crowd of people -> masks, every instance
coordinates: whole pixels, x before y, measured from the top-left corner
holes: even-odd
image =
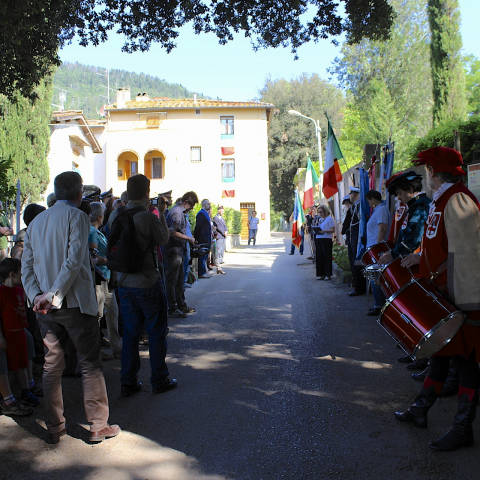
[[[472,265],[480,264],[480,205],[476,197],[464,184],[463,158],[456,150],[444,147],[434,147],[420,153],[416,163],[426,167],[426,183],[433,192],[433,199],[428,198],[422,187],[423,176],[413,171],[399,172],[386,181],[388,193],[396,198],[396,209],[393,221],[380,193],[374,190],[368,191],[365,196],[370,212],[365,231],[360,239],[361,208],[360,189],[353,186],[342,202],[346,211],[341,233],[345,236],[352,276],[353,290],[348,294],[353,297],[366,294],[367,280],[373,291],[375,302],[366,315],[380,317],[379,321],[408,354],[397,359],[411,369],[425,369],[422,373],[411,375],[414,379],[423,381],[423,387],[411,406],[404,411],[394,412],[398,421],[427,428],[427,413],[438,397],[458,393],[458,408],[449,432],[429,445],[433,450],[448,451],[472,445],[474,440],[472,427],[479,399],[480,375],[480,275]],[[334,223],[327,206],[320,205],[311,209],[307,217],[306,227],[311,235],[317,280],[329,280],[331,276],[331,254]],[[419,339],[411,345],[397,335],[396,329],[402,333],[411,325]],[[414,304],[422,301],[417,295],[420,290],[432,303],[432,311],[415,309]],[[452,325],[440,340],[434,340],[437,331],[450,321]],[[445,318],[434,319],[436,302],[442,304],[438,315],[444,315],[445,308],[449,313]],[[398,312],[398,318],[386,316],[388,305],[394,305]],[[375,263],[370,266],[365,258],[375,258]],[[453,321],[457,322],[460,315],[462,320],[455,329]],[[427,348],[428,355],[421,352],[421,347]],[[402,300],[395,300],[399,294],[403,295]],[[366,248],[358,249],[360,242]],[[413,312],[408,310],[411,303]]]
[[[108,424],[109,414],[108,399],[102,369],[103,360],[121,359],[120,395],[127,398],[143,389],[138,377],[140,366],[139,345],[148,345],[151,371],[150,383],[153,394],[164,393],[177,385],[177,380],[171,377],[166,363],[168,318],[185,318],[197,310],[185,302],[185,291],[200,279],[212,278],[211,270],[224,275],[223,264],[228,230],[224,218],[224,208],[220,205],[214,217],[209,199],[202,200],[193,234],[188,214],[199,201],[195,192],[187,192],[172,205],[171,191],[156,198],[150,198],[150,180],[142,174],[132,176],[127,183],[127,190],[117,199],[111,191],[85,195],[83,181],[77,172],[65,172],[54,178],[55,193],[47,197],[47,208],[32,203],[25,208],[23,217],[26,227],[17,234],[10,256],[0,263],[0,311],[1,319],[0,342],[0,388],[2,413],[8,415],[29,415],[40,402],[38,396],[45,396],[47,443],[56,444],[66,432],[62,392],[62,376],[82,377],[85,414],[90,425],[90,442],[98,442],[119,434],[120,426]],[[10,387],[9,374],[15,372],[22,392],[16,399]],[[4,240],[13,233],[7,217],[2,216],[0,234]],[[43,372],[43,389],[35,385],[33,378],[34,361]],[[192,258],[198,258],[198,274],[192,270]],[[111,347],[112,356],[102,350],[102,345]]]
[[[196,311],[185,301],[191,258],[198,258],[198,279],[211,279],[211,269],[223,274],[225,243],[228,233],[221,206],[213,219],[210,200],[203,199],[192,234],[188,214],[199,201],[195,192],[187,192],[172,205],[170,193],[151,199],[149,179],[141,174],[130,177],[120,200],[108,192],[96,201],[85,201],[83,180],[77,172],[66,172],[55,177],[55,197],[48,196],[48,209],[31,203],[24,211],[25,229],[17,234],[11,257],[1,260],[0,315],[0,387],[2,413],[10,415],[29,415],[40,402],[38,397],[44,395],[48,444],[56,444],[66,432],[61,380],[66,370],[82,377],[84,409],[90,426],[89,440],[94,443],[120,434],[120,426],[109,424],[109,407],[101,356],[103,333],[99,318],[104,316],[113,358],[121,359],[121,396],[128,397],[141,391],[139,344],[148,345],[153,395],[165,392],[178,385],[166,365],[168,318],[184,318]],[[474,444],[473,430],[480,380],[480,272],[471,266],[480,263],[480,202],[464,185],[463,157],[451,148],[435,147],[420,153],[416,164],[426,166],[426,183],[434,193],[431,201],[422,189],[423,176],[413,171],[400,172],[387,180],[386,188],[398,201],[393,222],[379,192],[370,189],[365,198],[371,210],[361,242],[367,250],[361,259],[358,255],[361,216],[359,188],[352,187],[343,202],[347,208],[342,231],[347,241],[354,297],[366,293],[365,272],[373,288],[375,303],[366,315],[383,317],[397,296],[416,286],[425,290],[428,301],[440,303],[450,314],[437,320],[413,345],[397,339],[408,355],[398,358],[401,362],[425,361],[422,389],[408,410],[395,412],[398,421],[426,428],[428,411],[439,397],[458,390],[458,409],[449,432],[429,445],[434,450],[448,451]],[[308,214],[306,226],[314,247],[317,279],[327,281],[332,278],[332,243],[336,225],[327,206],[320,205]],[[425,318],[406,312],[383,327],[387,330],[414,324],[417,334]],[[436,330],[460,316],[458,327],[436,345]],[[33,369],[35,363],[43,365],[43,389],[34,384]],[[9,373],[16,373],[21,392],[15,398],[9,385]],[[375,258],[375,264],[362,269],[358,263],[373,255],[379,245],[383,248]],[[391,285],[382,281],[385,268],[395,266]],[[11,226],[1,225],[0,234],[11,235]],[[451,375],[459,380],[447,389]],[[248,229],[258,225],[253,214]],[[420,312],[428,319],[435,312]],[[255,232],[248,235],[255,245]],[[419,351],[426,346],[428,354]]]

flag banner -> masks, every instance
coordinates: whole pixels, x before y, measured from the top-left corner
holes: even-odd
[[[235,197],[235,190],[223,190],[222,193],[222,198],[231,198]]]
[[[369,173],[369,186],[371,190],[375,190],[376,176],[376,157],[374,154],[371,159],[371,165],[368,171]]]
[[[328,126],[328,131],[325,158],[323,184],[323,188],[322,188],[325,198],[329,198],[339,191],[337,184],[342,181],[342,174],[338,162],[343,156],[339,145],[328,117],[327,116]]]
[[[361,239],[366,239],[366,234],[367,222],[369,218],[370,214],[370,208],[366,199],[366,194],[369,190],[369,178],[367,170],[363,169],[359,169],[360,183],[360,216],[359,233],[357,251],[357,255],[356,260],[361,260],[362,257],[366,250],[366,248]]]
[[[234,154],[235,153],[234,148],[235,147],[221,147],[221,154],[225,156]]]
[[[380,177],[380,182],[379,189],[384,199],[387,197],[386,181],[391,177],[393,171],[394,159],[394,142],[388,142],[386,146],[383,149],[383,156]]]
[[[298,190],[297,188],[295,191],[295,197],[293,218],[292,229],[292,242],[298,249],[302,242],[301,231],[301,227],[304,222],[305,224],[305,217],[303,209],[300,200]]]
[[[306,173],[304,193],[303,204],[303,210],[305,211],[314,205],[314,199],[315,189],[319,189],[319,179],[317,174],[313,166],[309,154],[308,156],[307,169]]]

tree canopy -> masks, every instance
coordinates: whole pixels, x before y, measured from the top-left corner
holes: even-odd
[[[433,114],[433,121],[436,126],[450,120],[460,120],[466,117],[467,105],[465,93],[465,74],[463,68],[461,55],[462,41],[460,31],[460,15],[458,0],[428,0],[428,13],[431,32],[431,61],[434,103]]]
[[[464,59],[466,71],[466,91],[468,103],[468,111],[469,115],[480,115],[480,60],[473,55],[469,55]]]
[[[313,122],[287,113],[291,110],[296,110],[307,116],[319,121],[322,129],[322,159],[326,143],[327,125],[326,112],[329,117],[333,127],[339,129],[342,124],[342,116],[341,111],[345,104],[345,99],[342,91],[330,83],[321,79],[315,74],[310,76],[303,74],[299,78],[288,81],[283,79],[273,81],[269,79],[261,91],[261,101],[273,103],[275,107],[268,134],[269,148],[270,184],[271,198],[273,209],[277,212],[283,212],[287,218],[293,210],[293,202],[294,196],[293,179],[298,168],[307,166],[307,152],[313,161],[318,161],[318,145]]]
[[[31,94],[34,88],[49,71],[50,65],[59,65],[58,48],[78,36],[82,45],[97,45],[105,40],[112,31],[124,36],[125,43],[121,50],[126,52],[147,51],[153,43],[158,43],[169,52],[175,47],[175,40],[179,34],[179,28],[188,23],[192,24],[195,33],[213,32],[221,45],[233,39],[235,33],[243,32],[245,36],[251,38],[253,49],[272,47],[290,47],[293,53],[304,43],[321,39],[334,38],[345,32],[349,43],[359,42],[363,37],[382,41],[388,37],[395,13],[388,0],[342,0],[345,4],[345,17],[338,10],[340,0],[206,0],[173,0],[168,2],[152,0],[27,0],[20,2],[13,0],[5,0],[0,3],[0,40],[3,50],[0,60],[0,93],[12,95],[15,88],[24,94]]]
[[[19,179],[21,183],[21,199],[23,206],[30,201],[38,201],[49,183],[49,172],[47,159],[50,143],[50,134],[49,121],[51,117],[52,80],[50,76],[45,78],[35,90],[36,96],[35,100],[23,97],[19,92],[15,92],[13,100],[9,100],[6,96],[0,94],[0,157],[10,161],[6,176],[8,187],[15,187]],[[0,189],[0,194],[11,194]],[[4,171],[0,169],[0,174]]]
[[[336,74],[341,86],[349,92],[349,106],[345,113],[345,122],[339,142],[350,166],[361,161],[363,145],[373,143],[385,143],[390,138],[396,142],[396,166],[409,164],[408,149],[412,142],[428,133],[432,126],[432,76],[430,63],[429,30],[425,0],[390,0],[397,13],[389,41],[384,42],[363,40],[358,45],[344,45],[341,51],[344,57],[336,59],[333,68],[329,71]]]

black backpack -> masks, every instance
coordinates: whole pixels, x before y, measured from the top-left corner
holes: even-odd
[[[113,271],[127,273],[136,273],[141,269],[143,262],[150,245],[143,251],[140,249],[136,240],[136,231],[133,216],[146,209],[139,207],[128,209],[124,206],[118,209],[118,214],[112,223],[109,233],[106,255],[107,259],[107,267]]]

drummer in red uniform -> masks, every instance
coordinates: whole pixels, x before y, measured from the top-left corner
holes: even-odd
[[[464,172],[461,167],[463,161],[460,153],[453,149],[444,147],[433,147],[419,154],[418,165],[426,165],[428,186],[435,191],[423,237],[421,254],[410,254],[401,261],[403,266],[420,265],[420,276],[433,279],[435,285],[448,296],[455,305],[466,314],[466,319],[461,328],[448,344],[431,357],[428,373],[420,393],[410,407],[404,412],[395,412],[396,419],[422,427],[427,427],[427,413],[439,395],[447,377],[450,360],[452,356],[460,377],[460,386],[458,394],[458,409],[451,428],[444,436],[430,444],[431,449],[446,451],[472,445],[474,440],[472,424],[475,417],[478,400],[477,390],[480,385],[480,371],[478,365],[480,361],[480,268],[480,205],[476,198],[462,183]]]

